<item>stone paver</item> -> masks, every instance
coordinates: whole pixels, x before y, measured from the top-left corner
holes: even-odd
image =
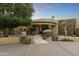
[[[0,56],[79,56],[79,43],[77,42],[51,42],[53,43],[43,44],[33,44],[27,45],[19,44],[5,45],[0,45]]]
[[[58,45],[58,46],[69,53],[74,56],[79,56],[79,43],[77,42],[61,42],[57,43],[59,42],[54,42],[54,44]]]
[[[27,49],[27,45],[18,44],[14,44],[12,45],[0,45],[0,56],[20,56],[24,55],[24,51]]]
[[[54,44],[50,45],[52,44],[39,44],[41,45],[37,44],[39,45],[30,45],[26,51],[25,50],[25,55],[28,56],[60,56],[64,55],[65,56],[69,56],[70,54],[65,51],[61,48]]]
[[[35,44],[43,44],[48,43],[48,41],[41,39],[43,38],[39,35],[35,35],[34,37],[33,35],[33,40]]]

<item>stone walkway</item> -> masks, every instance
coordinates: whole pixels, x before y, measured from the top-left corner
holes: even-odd
[[[43,38],[39,35],[35,35],[34,37],[33,35],[33,40],[35,44],[44,44],[48,43],[48,41],[41,39]]]
[[[7,45],[9,44],[5,45],[4,43],[4,45],[0,45],[0,56],[79,56],[79,42],[67,42],[53,41],[49,42],[45,40],[44,40],[39,36],[41,35],[36,35],[38,36],[33,36],[33,40],[35,44],[24,45],[22,44],[11,44]]]
[[[25,45],[19,44],[5,45],[0,45],[0,56],[79,56],[79,43],[77,42],[51,42],[53,43],[43,44],[35,44]]]

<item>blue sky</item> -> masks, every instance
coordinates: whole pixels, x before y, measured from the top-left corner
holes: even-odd
[[[79,4],[75,3],[69,3],[71,4],[65,3],[61,4],[63,3],[33,3],[33,8],[35,9],[35,13],[33,15],[32,19],[46,18],[52,18],[50,17],[55,16],[57,20],[58,19],[63,19],[66,18],[64,19],[69,18],[79,18]]]

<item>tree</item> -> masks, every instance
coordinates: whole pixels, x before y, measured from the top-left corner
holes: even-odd
[[[21,25],[24,26],[30,25],[32,21],[31,18],[32,14],[34,11],[33,7],[32,9],[32,4],[25,3],[27,4],[21,3],[23,4],[15,4],[15,8],[14,13],[15,16],[19,17]],[[18,12],[17,13],[17,11],[18,11]]]
[[[4,29],[4,36],[8,36],[8,29],[10,28],[14,28],[20,26],[26,26],[30,25],[32,21],[31,18],[32,14],[34,11],[32,5],[33,4],[22,3],[24,4],[18,3],[20,4],[10,4],[6,3],[4,4],[0,4],[0,16],[1,14],[0,19],[0,27]]]
[[[65,19],[63,22],[62,20],[61,26],[63,30],[64,28],[64,33],[66,37],[68,34],[68,32],[67,31],[70,26],[70,22],[69,24]]]
[[[67,31],[68,23],[65,21],[64,20],[61,24],[61,25],[64,30],[65,36],[67,36]]]
[[[9,17],[5,16],[0,16],[0,26],[3,30],[4,35],[5,37],[8,36],[9,29],[12,29],[19,26],[20,24],[19,20],[15,17],[11,17],[7,16]]]
[[[10,3],[9,4],[7,3],[1,3],[0,6],[0,15],[2,16],[11,15],[13,10],[14,10],[14,5]]]
[[[35,33],[35,29],[36,31],[35,25],[33,25],[29,27],[29,29],[32,35],[36,34]]]

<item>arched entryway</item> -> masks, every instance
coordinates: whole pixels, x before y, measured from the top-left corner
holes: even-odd
[[[53,22],[49,21],[35,21],[34,20],[33,25],[35,29],[35,34],[41,34],[44,30],[49,29],[53,31],[53,32],[57,32],[55,31],[59,28],[57,28],[57,23],[52,21]]]

